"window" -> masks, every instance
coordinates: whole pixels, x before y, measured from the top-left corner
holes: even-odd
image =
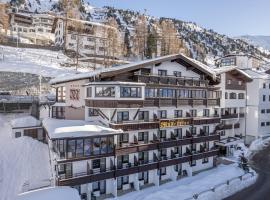
[[[181,77],[181,72],[179,71],[175,71],[173,72],[174,76],[179,77]]]
[[[225,58],[221,60],[221,66],[231,66],[235,65],[236,61],[236,59],[234,58]]]
[[[266,99],[266,95],[263,95],[263,101],[267,100]]]
[[[57,102],[65,102],[65,98],[66,90],[64,86],[63,86],[56,88],[56,98]]]
[[[93,151],[94,155],[99,155],[100,153],[100,138],[94,138],[93,141]]]
[[[128,111],[124,111],[122,112],[117,112],[117,122],[128,121],[129,121],[129,112]]]
[[[265,126],[265,122],[261,122],[261,125],[262,127]]]
[[[166,130],[160,130],[159,133],[159,137],[161,140],[165,140],[166,138]]]
[[[95,46],[89,45],[84,45],[84,49],[93,50],[95,50]]]
[[[205,135],[209,135],[209,126],[203,126],[203,131]]]
[[[96,88],[96,92],[95,96],[98,97],[115,97],[115,87],[98,86],[97,86]]]
[[[266,122],[266,126],[270,126],[270,122]]]
[[[158,76],[167,76],[167,70],[158,70]]]
[[[150,88],[146,88],[145,91],[145,97],[156,97],[157,96],[156,89]]]
[[[138,120],[150,121],[149,120],[149,111],[139,111],[138,114]]]
[[[208,157],[204,157],[202,161],[202,163],[208,163],[209,161]]]
[[[263,83],[263,87],[265,90],[266,86],[266,83]]]
[[[196,166],[196,160],[192,160],[190,163],[191,166]]]
[[[245,97],[244,93],[239,93],[238,95],[238,99],[244,99]]]
[[[145,141],[143,142],[148,143],[148,132],[139,132],[138,135],[138,141]]]
[[[68,158],[74,158],[75,156],[75,151],[76,153],[75,148],[75,146],[76,140],[68,140],[67,143],[68,141],[67,148],[68,154]]]
[[[89,108],[88,111],[88,115],[89,117],[94,116],[99,116],[98,110],[97,109]]]
[[[183,113],[182,110],[175,110],[174,113],[174,118],[181,118]]]
[[[93,147],[92,139],[85,139],[84,142],[84,155],[87,156],[93,155],[92,154],[92,145]]]
[[[191,117],[197,117],[197,110],[193,109],[191,110],[190,111]]]
[[[267,109],[267,113],[270,113],[270,109]]]
[[[228,85],[230,85],[232,81],[231,79],[228,79],[227,82]]]
[[[190,127],[190,131],[192,135],[196,135],[197,133],[196,127]]]
[[[71,35],[71,39],[74,40],[76,40],[76,35]]]
[[[174,129],[174,136],[179,139],[183,138],[182,137],[182,128],[176,128],[178,129]]]
[[[91,41],[89,42],[95,41],[95,39],[90,37],[87,37],[87,41]]]
[[[64,119],[65,117],[65,107],[63,106],[52,106],[52,118],[59,119]]]
[[[162,167],[160,170],[160,175],[166,175],[166,167]]]
[[[269,96],[269,102],[270,100],[270,94]]]
[[[261,112],[263,115],[265,113],[265,109],[262,109]]]
[[[236,93],[230,93],[230,99],[236,99],[236,95],[237,97]]]
[[[238,85],[242,85],[243,83],[240,79],[238,82]]]
[[[171,98],[175,97],[175,90],[171,89],[163,88],[161,88],[158,90],[159,94],[158,92],[159,97]]]
[[[225,99],[228,99],[228,94],[229,93],[225,92]]]
[[[70,100],[79,100],[80,98],[80,90],[78,89],[70,89]]]
[[[203,112],[203,116],[205,117],[209,117],[210,113],[209,109],[204,109]]]
[[[99,51],[105,51],[105,48],[103,47],[99,47]]]
[[[83,155],[84,150],[83,147],[83,139],[80,139],[76,140],[76,157],[84,156]]]
[[[141,88],[139,87],[121,87],[120,94],[121,97],[125,97],[140,98],[141,96]]]
[[[21,137],[21,132],[15,132],[15,138]]]
[[[92,95],[92,88],[90,87],[88,87],[86,92],[87,94],[86,95],[87,97],[91,97]]]
[[[167,118],[167,111],[165,110],[160,110],[162,111],[158,111],[158,115],[159,119],[163,119]]]
[[[120,144],[121,143],[128,143],[129,139],[129,134],[127,133],[126,133],[119,135]]]

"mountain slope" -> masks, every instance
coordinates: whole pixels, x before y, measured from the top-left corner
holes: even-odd
[[[247,53],[261,57],[270,59],[270,53],[254,46],[256,44],[241,38],[232,38],[218,33],[212,30],[205,29],[191,22],[185,22],[177,19],[163,18],[156,18],[151,16],[147,16],[147,23],[151,26],[155,20],[172,20],[177,28],[178,32],[188,51],[190,56],[203,62],[213,63],[214,58],[219,57],[234,52],[242,52]],[[135,11],[118,9],[110,7],[96,8],[90,5],[85,0],[81,0],[81,5],[80,9],[82,18],[89,20],[100,22],[104,22],[111,17],[115,18],[119,26],[119,28],[125,36],[125,45],[129,48],[130,43],[135,24],[141,14]],[[20,7],[28,10],[34,12],[54,11],[61,12],[60,0],[11,0],[11,2],[15,2],[20,5]]]
[[[263,47],[265,49],[270,51],[270,36],[258,36],[260,35],[256,36],[245,35],[243,36],[238,37],[238,38],[243,40],[255,46],[259,47]]]

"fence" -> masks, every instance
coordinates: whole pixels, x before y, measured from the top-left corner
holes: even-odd
[[[252,181],[256,180],[256,174],[253,172],[249,172],[245,174],[228,180],[215,186],[212,188],[202,191],[198,193],[193,194],[193,196],[189,198],[188,198],[184,200],[188,200],[205,199],[210,200],[209,195],[219,195],[222,199],[227,197],[244,188],[252,184],[246,184],[242,181],[247,181],[249,178],[251,182]],[[235,187],[236,185],[237,183],[237,187]],[[240,185],[239,183],[240,180]],[[212,198],[215,199],[217,198]]]

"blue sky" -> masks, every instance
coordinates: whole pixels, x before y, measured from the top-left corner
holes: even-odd
[[[212,29],[220,33],[229,35],[230,36],[236,36],[249,34],[250,35],[270,35],[270,0],[87,0],[92,5],[97,7],[108,6],[112,6],[117,8],[130,9],[140,11],[147,10],[147,14],[159,17],[162,16],[176,18],[181,20],[194,22],[206,28]]]

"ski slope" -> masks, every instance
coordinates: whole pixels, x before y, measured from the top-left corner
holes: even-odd
[[[60,51],[55,51],[39,49],[23,48],[18,48],[6,46],[0,46],[0,71],[9,72],[22,72],[35,74],[40,75],[44,77],[55,77],[60,75],[62,76],[66,76],[77,73],[77,71],[75,71],[75,67],[65,67],[66,64],[74,64],[73,60],[65,55]],[[80,71],[85,71],[85,69],[77,70]]]
[[[12,119],[22,116],[22,114],[19,115],[11,114],[8,115],[0,114],[0,149],[1,147],[0,156],[0,200],[12,200],[16,199],[17,194],[27,191],[27,190],[51,185],[50,184],[51,173],[50,169],[49,154],[47,145],[32,139],[28,137],[14,138],[11,137],[11,127],[10,123]]]

